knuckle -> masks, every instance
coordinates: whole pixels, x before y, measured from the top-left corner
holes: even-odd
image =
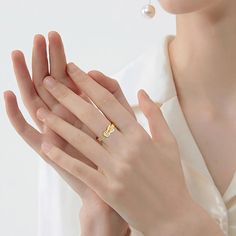
[[[140,149],[136,147],[132,148],[130,148],[127,152],[125,159],[125,162],[128,164],[126,165],[134,166],[137,161],[137,158],[140,154]]]
[[[62,107],[61,103],[58,102],[54,103],[51,107],[51,111],[55,114],[59,116],[62,116],[62,114],[61,110],[64,110],[63,105]]]
[[[70,94],[69,89],[65,88],[63,85],[59,85],[59,83],[53,90],[53,92],[56,97],[59,101],[63,100]]]
[[[81,72],[79,69],[76,69],[72,74],[77,81],[81,84],[85,84],[83,83],[87,84],[88,80],[86,79],[88,78],[86,73]]]
[[[77,67],[75,67],[71,70],[69,70],[69,74],[73,76],[77,77],[80,71],[79,70]],[[71,64],[70,62],[69,64]]]
[[[127,177],[131,171],[131,168],[128,163],[122,162],[118,164],[117,165],[117,166],[115,170],[114,171],[114,175],[116,178],[118,180],[122,182],[123,179],[124,181],[124,178],[128,178]]]
[[[77,67],[75,70],[70,73],[76,77],[81,78],[82,76],[82,74],[80,70],[79,71]]]
[[[109,107],[113,105],[114,103],[114,99],[113,95],[106,91],[105,90],[104,94],[102,94],[98,102],[98,104],[100,107],[104,107],[109,106]]]
[[[88,140],[85,135],[81,135],[81,133],[77,131],[75,132],[74,133],[74,134],[70,136],[70,143],[74,145],[75,146],[79,146],[77,145],[82,146],[82,145],[84,146],[88,145]]]
[[[80,170],[79,165],[75,165],[73,162],[69,164],[71,165],[68,166],[68,168],[71,173],[72,174],[76,176],[79,172],[80,174]]]
[[[64,164],[62,162],[61,153],[58,148],[54,147],[50,150],[50,156],[53,161],[60,165]]]
[[[81,109],[80,113],[78,114],[78,118],[83,121],[86,120],[88,120],[89,117],[96,117],[95,114],[95,108],[91,105],[89,105],[85,108],[87,109]]]
[[[83,141],[81,137],[81,135],[80,135],[76,132],[74,133],[70,136],[70,142],[73,146],[74,145],[78,143],[81,143],[79,144],[83,143]]]
[[[110,190],[111,198],[114,200],[119,199],[123,197],[124,197],[125,192],[126,190],[124,184],[120,183],[115,183],[109,188],[111,188]]]
[[[60,127],[61,123],[61,122],[60,118],[55,115],[51,113],[49,114],[48,115],[45,120],[45,124],[49,126],[50,127]]]
[[[148,134],[142,129],[138,126],[136,126],[136,128],[133,132],[132,139],[135,144],[138,145],[142,146],[144,144],[150,140],[150,138]]]
[[[135,145],[137,144],[128,143],[130,144],[121,150],[120,151],[122,158],[123,156],[123,161],[124,159],[127,163],[131,163],[129,162],[132,161],[133,158],[136,157],[139,151],[139,147],[137,146]]]

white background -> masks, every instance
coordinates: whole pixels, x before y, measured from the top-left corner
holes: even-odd
[[[13,72],[10,55],[12,50],[19,49],[25,53],[28,65],[31,70],[31,52],[33,36],[37,33],[47,34],[50,30],[55,30],[61,33],[64,42],[68,60],[77,62],[80,67],[86,71],[90,69],[98,69],[109,75],[118,71],[152,44],[157,44],[165,34],[175,34],[175,17],[163,11],[156,0],[152,1],[157,11],[156,19],[148,20],[140,14],[142,6],[146,4],[149,0],[63,0],[42,0],[38,1],[32,0],[0,0],[0,91],[1,95],[0,120],[0,236],[37,236],[37,166],[39,157],[16,133],[8,121],[4,107],[3,91],[12,90],[16,93],[20,108],[29,122],[34,125],[22,103]]]

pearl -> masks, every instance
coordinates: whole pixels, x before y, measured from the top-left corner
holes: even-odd
[[[142,14],[146,17],[149,18],[153,18],[155,15],[155,7],[153,5],[149,4],[148,4],[144,6],[143,6],[142,10]]]

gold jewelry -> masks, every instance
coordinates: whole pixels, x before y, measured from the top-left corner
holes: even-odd
[[[101,137],[97,137],[95,138],[99,141],[103,141],[106,137],[107,139],[111,134],[112,133],[115,131],[116,127],[113,123],[112,123],[108,125],[106,129],[103,133]]]

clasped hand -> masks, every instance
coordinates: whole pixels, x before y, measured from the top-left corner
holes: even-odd
[[[72,63],[66,65],[63,50],[58,50],[59,46],[55,47],[50,52],[52,60],[50,77],[46,65],[45,52],[36,48],[33,56],[34,80],[38,94],[44,99],[45,105],[36,94],[24,62],[19,54],[15,59],[15,71],[24,102],[41,131],[42,135],[28,124],[24,119],[17,106],[15,98],[12,94],[6,94],[6,106],[9,118],[17,131],[44,159],[55,168],[80,195],[88,185],[101,199],[115,210],[124,219],[135,228],[147,235],[169,235],[170,227],[177,227],[179,222],[183,222],[188,217],[190,209],[195,206],[186,187],[177,143],[164,118],[159,105],[153,102],[142,89],[138,93],[139,107],[148,120],[151,137],[137,121],[132,111],[116,81],[100,73],[97,81],[88,73],[83,72],[79,67]],[[112,134],[101,142],[96,141],[95,137],[100,137],[111,122],[115,124],[116,128]],[[111,92],[113,83],[116,88],[116,94]]]
[[[161,222],[179,218],[183,212],[189,196],[187,192],[181,167],[177,144],[171,133],[157,104],[150,100],[142,89],[138,94],[140,106],[149,122],[152,138],[136,120],[115,98],[111,93],[92,79],[74,64],[70,63],[67,67],[67,72],[76,85],[92,100],[96,107],[84,100],[64,85],[51,77],[45,78],[43,83],[46,89],[64,106],[88,127],[96,136],[100,136],[111,122],[115,124],[117,128],[110,136],[99,143],[82,131],[43,107],[37,111],[38,118],[47,126],[78,150],[103,171],[100,172],[69,155],[60,148],[47,142],[42,144],[42,150],[52,161],[76,178],[83,181],[101,197],[105,202],[111,206],[131,225],[147,235],[154,226],[157,230],[163,228]]]

